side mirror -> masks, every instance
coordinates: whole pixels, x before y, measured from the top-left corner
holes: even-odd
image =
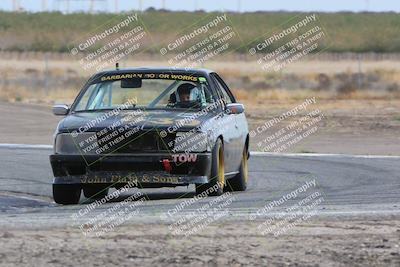
[[[58,115],[63,116],[67,115],[70,109],[69,109],[68,105],[62,104],[60,105],[54,105],[52,109],[54,115]]]
[[[239,103],[231,103],[226,105],[226,112],[229,114],[238,114],[243,113],[245,109],[244,110],[244,105]]]

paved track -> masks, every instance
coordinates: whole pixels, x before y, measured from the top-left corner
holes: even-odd
[[[229,218],[247,218],[273,201],[279,199],[308,182],[315,180],[316,186],[309,189],[309,192],[318,191],[325,200],[317,207],[319,216],[333,216],[346,215],[350,216],[369,215],[380,216],[400,213],[400,157],[374,157],[331,155],[283,155],[261,154],[254,153],[250,161],[250,183],[247,191],[233,194],[234,198],[229,207]],[[11,227],[42,225],[62,226],[70,223],[72,214],[82,209],[86,205],[58,206],[51,201],[51,187],[52,175],[48,159],[51,149],[45,147],[39,148],[35,147],[25,148],[21,147],[3,146],[0,150],[0,193],[0,210],[1,214],[0,225]],[[194,196],[194,187],[172,189],[163,189],[141,190],[150,200],[145,202],[141,208],[141,216],[131,218],[128,222],[156,222],[163,221],[167,212]],[[114,200],[97,208],[94,212],[99,213],[132,195],[135,190],[130,194],[125,194]],[[212,198],[200,200],[186,208],[183,212],[189,212],[209,202]],[[271,212],[281,211],[295,204],[295,200],[288,200]],[[87,201],[82,198],[82,202]]]

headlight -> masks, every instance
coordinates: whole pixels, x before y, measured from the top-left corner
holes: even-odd
[[[55,145],[54,144],[56,154],[96,154],[96,150],[98,149],[97,138],[96,133],[86,132],[88,133],[83,133],[77,134],[77,136],[73,138],[72,134],[66,133],[61,133],[56,136]]]
[[[194,152],[202,152],[207,151],[208,147],[208,140],[207,135],[206,133],[198,132],[177,132],[173,152],[183,152],[187,153]]]

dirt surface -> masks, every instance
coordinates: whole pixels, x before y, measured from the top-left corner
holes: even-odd
[[[277,132],[292,123],[299,120],[308,113],[316,110],[320,111],[321,120],[313,125],[317,127],[317,130],[282,152],[289,152],[358,154],[373,155],[400,155],[400,137],[398,133],[400,132],[400,100],[364,100],[360,99],[356,100],[352,99],[322,100],[316,99],[316,103],[308,105],[307,109],[278,123],[261,134],[257,134],[252,140],[252,149],[256,151],[261,149],[255,145],[260,141]],[[279,116],[301,104],[306,100],[303,99],[296,100],[261,102],[257,104],[252,104],[244,102],[247,108],[247,115],[249,122],[250,129],[254,130],[261,126],[268,121]]]
[[[1,195],[0,266],[249,266],[400,266],[400,237],[398,189],[398,159],[339,156],[290,157],[269,155],[269,157],[252,157],[250,161],[250,183],[247,191],[235,194],[237,200],[232,203],[232,214],[189,236],[173,234],[168,225],[160,221],[160,214],[182,202],[176,192],[152,192],[150,200],[143,205],[143,213],[100,237],[85,237],[71,219],[71,215],[83,206],[56,206],[48,197],[36,201],[22,196],[18,201],[7,195]],[[318,124],[318,131],[291,147],[287,152],[319,152],[334,153],[400,155],[399,132],[400,128],[399,101],[362,101],[344,100],[340,101],[319,101],[309,110],[320,109],[325,116]],[[300,185],[302,176],[313,174],[326,201],[320,207],[323,212],[277,236],[271,234],[263,235],[259,227],[262,219],[248,220],[249,214],[274,199],[278,199]],[[33,192],[45,196],[51,194],[51,180],[52,176],[48,162],[49,149],[17,149],[1,148],[2,190]],[[51,144],[52,134],[59,118],[52,115],[49,107],[24,104],[0,103],[2,131],[0,138],[0,143]],[[296,101],[261,103],[247,106],[250,127],[253,131],[260,125],[301,103]],[[268,130],[266,134],[271,134],[302,117],[301,113]],[[114,203],[108,203],[94,212],[96,216],[111,207]],[[266,136],[262,134],[255,137],[252,144],[252,150],[256,150],[257,140]]]
[[[85,237],[76,229],[3,230],[0,232],[1,248],[0,254],[1,258],[0,266],[106,266],[111,264],[121,266],[282,266],[400,266],[400,229],[397,218],[376,219],[371,221],[329,219],[325,219],[299,225],[280,236],[262,235],[257,230],[257,222],[228,222],[209,226],[206,230],[187,237],[168,234],[168,225],[135,225],[122,227],[101,237]]]
[[[82,204],[65,206],[55,204],[50,197],[51,191],[47,150],[17,149],[12,150],[2,148],[0,152],[0,169],[4,170],[1,189],[20,190],[44,195],[41,199],[28,194],[0,194],[0,266],[233,266],[399,266],[400,262],[399,164],[397,158],[342,156],[253,156],[249,162],[249,188],[244,192],[235,192],[223,199],[232,202],[217,202],[217,197],[203,198],[184,208],[179,214],[167,216],[167,211],[172,211],[194,196],[194,188],[158,189],[139,190],[149,199],[132,210],[132,218],[125,213],[110,221],[124,220],[124,222],[98,238],[95,231],[86,237],[79,227],[86,231],[91,229],[127,208],[140,202],[128,199],[136,193],[135,189],[93,209],[89,213],[74,217],[84,211],[94,202],[83,200]],[[313,192],[320,192],[324,200],[319,203],[314,215],[291,228],[283,220],[298,213],[292,209],[297,202]],[[230,204],[218,213],[226,215],[208,224],[203,220],[197,221],[200,217],[189,217],[192,212],[210,203]],[[279,200],[311,180],[305,177],[315,177],[316,187],[311,187],[300,197],[284,201],[282,205],[266,212],[258,212],[275,200]],[[205,227],[193,232],[183,231],[183,235],[175,235],[176,221],[184,218],[192,218],[193,226],[190,230],[198,226]],[[17,168],[26,160],[31,158],[29,168]],[[270,233],[264,234],[268,227],[278,226]],[[279,214],[285,214],[285,219],[277,219]],[[100,218],[95,224],[89,221],[94,218]],[[264,224],[274,217],[274,222]]]
[[[0,122],[1,128],[0,143],[11,143],[34,144],[52,144],[52,136],[60,118],[53,115],[50,106],[46,106],[17,103],[12,103],[0,102]]]

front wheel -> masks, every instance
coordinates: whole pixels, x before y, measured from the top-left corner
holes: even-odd
[[[214,196],[218,196],[222,195],[225,183],[224,155],[223,143],[222,143],[221,139],[218,139],[213,149],[212,154],[212,162],[211,171],[209,179],[209,183],[196,185],[196,195],[200,194],[206,191],[209,195]]]
[[[66,205],[73,204],[77,204],[79,201],[81,194],[81,190],[80,185],[71,184],[53,184],[53,198],[56,203]]]
[[[243,150],[241,164],[239,169],[239,173],[237,174],[232,178],[228,180],[227,181],[227,189],[231,190],[232,191],[244,191],[247,189],[248,179],[248,154],[246,146]]]
[[[104,198],[108,193],[108,188],[107,186],[99,185],[85,185],[83,188],[83,192],[85,197],[91,199],[96,199],[98,200]]]

